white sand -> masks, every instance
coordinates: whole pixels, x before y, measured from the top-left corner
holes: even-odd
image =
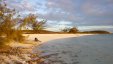
[[[28,43],[26,44],[18,43],[14,42],[16,43],[11,43],[10,46],[15,47],[20,47],[27,48],[32,47],[34,46],[30,44],[37,44],[32,42],[32,40],[33,42],[35,38],[37,38],[42,42],[37,43],[40,44],[42,44],[48,41],[55,40],[56,39],[67,38],[74,37],[78,37],[88,35],[93,35],[91,34],[23,34],[30,43],[29,45]]]
[[[93,35],[91,34],[25,34],[23,35],[28,37],[28,40],[34,40],[35,37],[38,38],[41,42],[42,43],[53,40],[58,39],[64,38],[77,37],[88,35]]]
[[[57,39],[66,38],[74,37],[78,37],[88,35],[92,35],[90,34],[24,34],[24,37],[25,35],[28,41],[23,43],[15,43],[17,42],[9,44],[11,46],[15,48],[15,47],[24,48],[25,48],[27,52],[27,50],[28,48],[28,51],[32,53],[32,49],[36,46],[38,46],[40,44],[44,44],[49,41]],[[13,59],[17,58],[19,58],[15,61],[19,60],[17,61],[22,63],[26,61],[24,60],[22,60],[21,57],[15,56],[14,55],[15,58],[13,58],[13,57],[12,55],[11,57],[10,60],[11,58],[10,62],[14,62],[11,60],[15,60]],[[23,56],[24,58],[29,59],[33,59],[34,58],[30,58],[29,55],[30,54],[25,53]],[[42,42],[34,42],[35,37],[36,38],[37,38]],[[10,55],[7,57],[9,60]],[[4,55],[0,56],[1,57]],[[57,50],[57,49],[56,48],[56,50]],[[39,52],[39,51],[38,50],[38,52]],[[24,56],[25,56],[26,57],[24,57]],[[8,62],[9,62],[9,61],[8,60]],[[26,48],[27,48],[27,49],[26,49]]]
[[[66,38],[74,37],[78,37],[88,35],[93,35],[91,34],[23,34],[26,38],[28,40],[27,44],[25,41],[23,45],[23,43],[15,43],[17,42],[13,43],[15,42],[8,44],[12,47],[16,47],[29,48],[35,46],[31,44],[36,44],[36,45],[40,44],[44,44],[45,42],[57,39]],[[35,38],[38,38],[41,42],[36,43],[35,41],[35,43],[33,42]],[[28,44],[28,42],[29,42],[29,43]]]
[[[89,35],[93,35],[91,34],[24,34],[24,36],[26,36],[29,42],[30,40],[30,43],[25,44],[20,44],[16,43],[11,44],[12,46],[17,47],[23,47],[32,49],[34,49],[30,47],[37,46],[39,44],[44,44],[39,46],[42,46],[42,48],[36,48],[33,50],[34,52],[38,49],[42,50],[43,52],[42,56],[46,57],[47,58],[46,62],[53,62],[51,63],[46,63],[49,64],[105,64],[110,63],[108,64],[113,64],[112,59],[113,59],[113,55],[111,49],[112,51],[112,45],[113,43],[110,43],[107,41],[111,40],[112,42],[111,36],[110,38],[109,36],[107,40],[107,36],[105,38],[101,37],[102,40],[100,40],[96,37],[98,36],[92,38],[92,37],[87,39],[83,38],[79,39],[76,38],[76,43],[71,42],[71,45],[69,42],[71,41],[67,39],[62,40],[64,38],[77,37]],[[42,42],[37,42],[35,43],[33,42],[35,38],[37,38]],[[54,40],[56,41],[55,42],[57,43],[55,43],[50,41]],[[105,40],[105,43],[102,44],[100,43],[104,42]],[[31,44],[35,44],[38,43],[37,45],[33,45]],[[56,40],[54,39],[62,39],[60,40]],[[106,41],[107,42],[109,43],[106,44]],[[51,54],[51,58],[50,56]],[[90,40],[91,39],[93,40]],[[48,42],[50,43],[47,43]],[[54,63],[55,62],[57,63]]]

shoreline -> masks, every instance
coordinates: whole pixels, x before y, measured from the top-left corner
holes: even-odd
[[[105,34],[103,35],[99,35],[87,36],[72,38],[67,38],[61,39],[50,41],[44,44],[39,46],[38,49],[41,50],[42,51],[41,56],[44,57],[45,57],[45,63],[50,64],[105,64],[110,63],[112,64],[113,63],[112,59],[113,61],[113,50],[112,52],[113,46],[112,48],[113,41],[112,36],[113,38],[113,33],[112,35],[110,34]],[[36,47],[35,49],[37,50],[37,49]]]
[[[42,62],[45,60],[42,58],[38,58],[40,54],[40,51],[35,53],[33,53],[33,49],[37,46],[40,46],[38,45],[43,44],[49,41],[57,39],[67,38],[74,37],[78,37],[88,35],[93,35],[91,34],[24,34],[22,35],[26,36],[27,40],[27,42],[21,43],[15,43],[17,42],[13,43],[11,43],[8,45],[12,47],[11,48],[7,53],[0,53],[0,58],[1,56],[0,62],[3,63],[13,63],[11,64],[18,63],[26,64],[33,63],[37,63]],[[34,38],[38,38],[41,42],[36,42],[35,43]]]
[[[35,37],[39,39],[41,42],[41,44],[45,44],[44,43],[52,40],[65,38],[76,37],[84,36],[89,35],[95,35],[93,34],[23,34],[25,37],[26,35],[29,40],[34,40]]]

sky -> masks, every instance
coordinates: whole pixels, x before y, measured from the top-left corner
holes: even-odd
[[[48,28],[46,29],[52,30],[50,29],[56,30],[61,29],[65,27],[71,27],[76,26],[81,30],[83,29],[84,30],[88,29],[89,30],[93,28],[94,29],[110,29],[110,31],[113,31],[113,0],[5,0],[5,1],[10,8],[14,8],[22,15],[26,15],[30,13],[38,15],[39,20],[40,19],[44,19],[47,20],[47,24]]]

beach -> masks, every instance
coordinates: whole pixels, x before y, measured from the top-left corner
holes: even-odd
[[[34,40],[34,38],[38,38],[41,42],[41,44],[45,43],[45,42],[57,39],[66,38],[74,37],[78,37],[88,35],[94,35],[92,34],[24,34],[24,36],[28,36],[28,40]]]
[[[41,50],[37,50],[36,52],[32,51],[39,46],[45,44],[46,42],[58,39],[69,38],[74,37],[78,37],[88,35],[92,35],[90,34],[22,34],[26,37],[26,41],[28,42],[25,42],[21,43],[13,42],[7,45],[11,46],[11,49],[7,50],[10,52],[5,53],[1,53],[0,55],[1,59],[0,62],[4,64],[5,63],[12,63],[13,64],[18,63],[27,64],[28,62],[29,61],[34,64],[35,63],[39,62],[40,61],[38,60],[43,61],[45,60],[41,58],[42,59],[38,58],[38,55],[40,55]],[[34,40],[36,37],[39,41],[40,39],[40,42],[35,42]]]
[[[0,58],[1,56],[0,62],[3,64],[9,63],[13,64],[17,63],[24,64],[41,64],[108,64],[106,63],[111,64],[113,63],[113,53],[112,48],[113,43],[112,42],[113,34],[101,34],[103,35],[95,34],[97,35],[91,34],[22,34],[26,37],[26,41],[28,42],[20,43],[10,43],[9,45],[12,47],[11,52],[4,53],[0,53]],[[33,39],[37,38],[40,41],[36,41]]]
[[[0,0],[0,64],[113,64],[113,13],[113,0]]]
[[[30,43],[32,43],[30,44],[26,43],[28,44],[18,43],[11,43],[10,46],[15,47],[23,47],[27,48],[32,47],[32,44],[36,44],[38,45],[43,44],[49,41],[57,39],[67,38],[74,37],[78,37],[88,35],[94,35],[92,34],[23,34],[23,37],[24,35],[29,42]],[[36,38],[42,42],[35,43],[37,42],[33,43],[31,42],[34,41],[35,37]]]

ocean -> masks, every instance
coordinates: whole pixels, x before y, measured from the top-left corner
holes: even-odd
[[[96,35],[84,36],[78,37],[68,38],[60,39],[49,41],[48,42],[44,44],[39,46],[38,49],[42,51],[41,55],[39,56],[45,56],[46,58],[45,63],[54,64],[113,64],[113,34],[105,34],[101,35]]]

